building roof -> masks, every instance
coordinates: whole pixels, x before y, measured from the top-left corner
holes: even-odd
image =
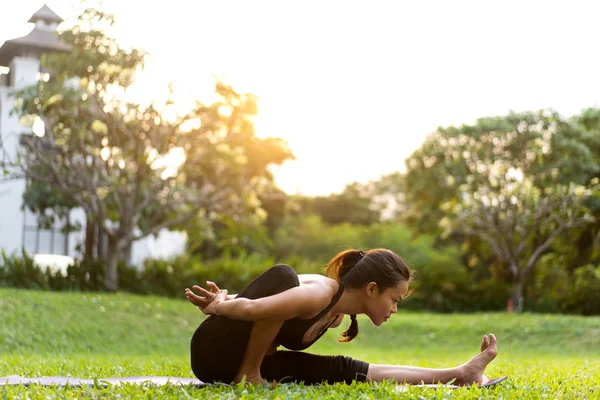
[[[46,5],[45,5],[37,11],[27,22],[34,23],[38,21],[38,20],[42,20],[48,22],[55,22],[59,24],[64,20],[59,16]]]
[[[36,26],[29,34],[21,37],[5,41],[0,48],[0,66],[7,66],[13,58],[21,55],[24,53],[39,55],[46,52],[71,52],[71,46],[58,39],[57,31],[43,29]],[[40,20],[48,22],[58,22],[63,20],[46,6],[44,6],[35,14],[31,18],[29,22]]]

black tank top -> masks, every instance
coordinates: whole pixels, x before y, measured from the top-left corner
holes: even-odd
[[[321,337],[335,321],[333,321],[319,333],[315,339],[308,343],[303,343],[302,340],[306,332],[321,318],[330,311],[333,306],[338,302],[344,290],[343,284],[340,284],[339,289],[333,297],[329,305],[313,318],[309,319],[294,318],[284,322],[274,342],[275,344],[283,346],[291,350],[303,350],[309,347]]]

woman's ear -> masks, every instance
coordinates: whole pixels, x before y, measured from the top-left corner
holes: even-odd
[[[372,281],[373,282],[369,282],[366,286],[366,290],[367,296],[372,297],[373,297],[379,293],[378,287],[377,283]]]

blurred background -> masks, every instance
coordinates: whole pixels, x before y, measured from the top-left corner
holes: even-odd
[[[600,7],[596,2],[530,2],[424,1],[416,3],[339,1],[317,2],[170,1],[166,4],[128,0],[95,2],[21,0],[4,4],[0,16],[0,161],[3,173],[0,188],[0,285],[53,290],[107,290],[179,297],[186,286],[210,280],[234,293],[274,262],[289,263],[299,272],[321,272],[329,259],[339,250],[384,247],[398,252],[416,272],[416,290],[403,306],[442,312],[497,310],[600,314],[600,91],[597,17]]]

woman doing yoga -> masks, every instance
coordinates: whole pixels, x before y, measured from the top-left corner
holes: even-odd
[[[207,282],[208,291],[194,284],[195,294],[189,287],[185,290],[187,298],[208,316],[195,331],[191,341],[191,364],[194,374],[203,382],[240,382],[243,378],[250,383],[262,383],[266,380],[301,382],[308,384],[343,382],[394,380],[399,383],[446,383],[453,380],[458,386],[485,382],[484,369],[497,355],[496,337],[492,334],[484,336],[480,346],[481,352],[464,364],[452,368],[438,369],[369,363],[343,356],[316,355],[301,351],[309,347],[331,327],[339,326],[345,314],[351,316],[351,325],[342,335],[340,342],[350,342],[358,333],[357,314],[366,314],[376,327],[382,325],[397,309],[397,303],[407,295],[412,273],[399,255],[387,249],[374,249],[367,251],[347,250],[336,255],[328,264],[325,276],[317,274],[298,275],[290,266],[281,264],[273,266],[255,279],[238,295],[228,295],[227,290],[220,290],[213,282]],[[289,350],[277,350],[280,345]]]

